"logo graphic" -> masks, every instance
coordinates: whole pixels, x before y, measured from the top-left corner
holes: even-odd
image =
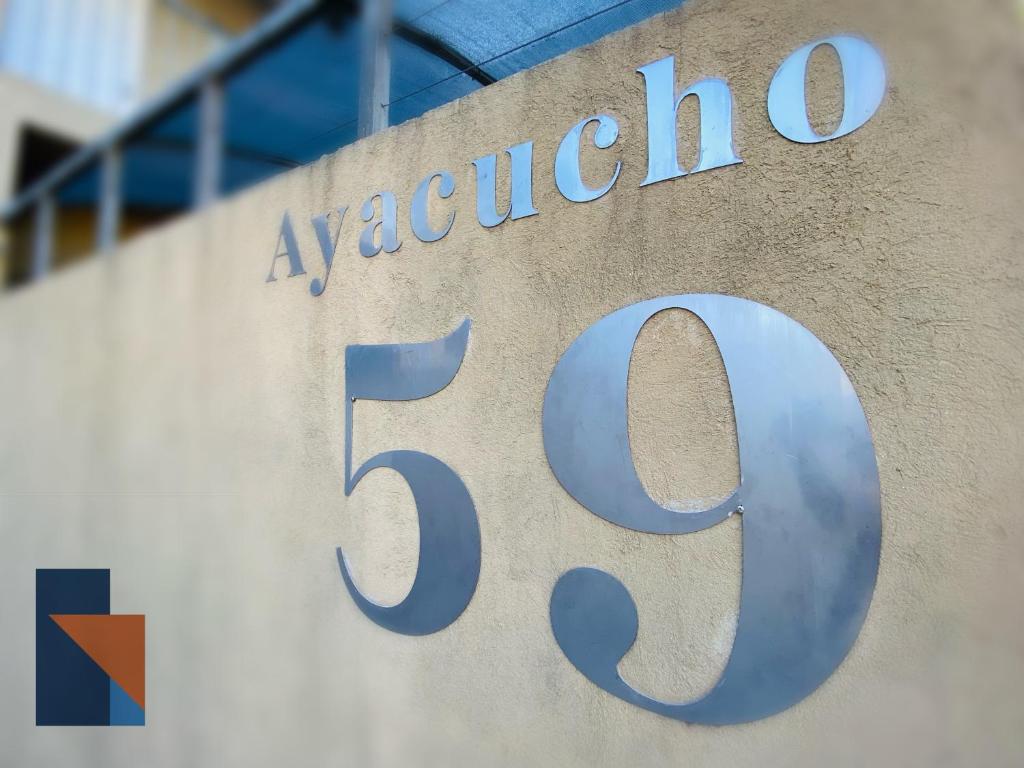
[[[110,569],[36,569],[36,725],[145,725],[145,615],[110,615]]]

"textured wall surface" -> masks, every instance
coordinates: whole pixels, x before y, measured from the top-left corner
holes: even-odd
[[[1024,747],[1024,556],[1022,241],[1020,26],[1009,3],[698,0],[351,147],[0,300],[0,749],[10,765],[862,766],[1019,765]],[[585,510],[560,488],[545,460],[540,425],[543,392],[557,358],[583,329],[612,310],[644,298],[686,292],[726,292],[774,306],[816,333],[844,366],[863,404],[874,438],[882,485],[883,541],[877,588],[865,625],[846,662],[813,695],[781,714],[753,724],[720,728],[684,725],[635,708],[597,689],[566,661],[550,633],[547,599],[558,576],[575,565],[595,565],[622,578],[638,603],[641,631],[620,670],[632,685],[664,699],[688,699],[713,685],[730,649],[739,594],[741,529],[735,518],[699,534],[657,537],[619,529]],[[360,614],[341,585],[334,549],[344,545],[363,590],[380,601],[399,601],[413,581],[418,534],[411,494],[397,475],[376,471],[343,497],[343,350],[347,344],[433,340],[468,316],[474,320],[468,350],[456,380],[439,394],[413,403],[356,403],[354,462],[395,447],[426,451],[451,465],[473,494],[482,530],[482,568],[477,592],[462,618],[438,634],[413,639],[383,631]],[[735,428],[722,363],[704,326],[685,312],[666,312],[642,329],[630,373],[630,431],[639,474],[655,498],[682,508],[727,494],[738,480]],[[40,567],[111,567],[113,611],[147,614],[148,725],[140,729],[34,728],[34,570]],[[848,137],[816,145],[792,144],[772,130],[764,105],[769,80],[783,57],[803,43],[841,31],[866,35],[887,58],[889,91],[875,118]],[[646,160],[643,85],[634,68],[675,53],[678,86],[707,75],[727,78],[735,96],[735,143],[744,163],[641,188]],[[474,220],[472,159],[534,139],[534,198],[540,215],[485,230]],[[621,158],[623,174],[610,194],[590,204],[567,203],[552,184],[554,153],[565,130],[595,111],[616,115],[622,135],[613,149],[588,153],[586,172],[598,180]],[[454,225],[446,239],[424,245],[408,229],[408,203],[419,179],[440,167],[456,178]],[[393,189],[400,201],[401,250],[369,259],[358,256],[358,205],[377,189]],[[350,204],[327,292],[314,300],[307,284],[322,272],[309,217]],[[814,124],[834,126],[840,106],[836,61],[816,53],[807,89]],[[264,283],[285,208],[295,221],[308,275]],[[681,158],[694,156],[696,108],[681,109]]]

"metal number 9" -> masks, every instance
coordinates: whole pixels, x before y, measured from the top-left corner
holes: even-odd
[[[409,594],[396,606],[382,606],[366,598],[355,585],[344,553],[338,548],[337,555],[344,583],[359,609],[378,625],[402,634],[425,635],[447,627],[465,610],[476,588],[481,563],[480,532],[474,504],[463,482],[449,466],[428,454],[409,450],[395,450],[377,454],[352,474],[352,438],[353,404],[356,399],[395,401],[419,399],[439,392],[453,380],[461,365],[469,338],[470,320],[466,319],[454,332],[436,341],[407,344],[351,345],[346,348],[345,363],[346,391],[345,496],[350,495],[363,477],[373,469],[388,468],[397,472],[407,481],[416,505],[420,534],[418,569]]]
[[[563,354],[550,377],[543,408],[543,440],[549,464],[564,489],[591,512],[619,526],[651,533],[689,533],[712,526],[736,511],[742,512],[742,579],[740,608],[732,652],[716,686],[699,700],[671,704],[647,696],[625,683],[616,668],[636,639],[638,611],[627,589],[615,577],[594,568],[575,568],[558,579],[550,601],[551,628],[562,651],[582,674],[609,693],[652,712],[687,722],[720,725],[752,721],[778,713],[806,697],[834,671],[852,646],[866,615],[878,570],[881,530],[879,478],[869,430],[859,400],[839,363],[813,334],[783,313],[752,301],[722,295],[694,294],[651,299],[619,309],[588,327]],[[639,330],[654,314],[672,307],[691,311],[705,323],[720,349],[732,396],[739,447],[740,484],[723,504],[693,513],[662,508],[647,495],[635,471],[628,438],[626,388],[631,355]]]

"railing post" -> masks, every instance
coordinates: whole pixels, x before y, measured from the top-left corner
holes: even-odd
[[[105,150],[102,156],[101,165],[98,224],[97,233],[97,248],[101,251],[107,251],[115,247],[118,241],[120,224],[122,199],[121,189],[122,175],[121,153],[119,146],[113,145]]]
[[[386,129],[388,125],[388,104],[390,97],[390,82],[391,74],[389,40],[392,24],[392,0],[362,0],[362,45],[360,65],[359,111],[357,135],[362,138]]]
[[[202,208],[216,200],[220,195],[224,137],[223,100],[223,90],[221,82],[214,78],[205,82],[200,89],[199,102],[199,117],[194,196],[194,208]]]
[[[32,256],[32,279],[39,279],[48,273],[52,265],[53,256],[54,230],[56,215],[56,203],[53,192],[47,192],[39,198],[35,208]]]

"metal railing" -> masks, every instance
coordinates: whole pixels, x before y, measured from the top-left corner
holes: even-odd
[[[56,220],[55,192],[60,185],[98,159],[102,178],[98,205],[97,250],[108,250],[116,244],[121,214],[121,145],[125,139],[193,94],[198,94],[200,109],[193,204],[198,209],[219,197],[219,165],[221,156],[223,105],[220,90],[220,78],[228,71],[287,33],[315,12],[323,0],[293,0],[213,55],[208,60],[98,139],[66,158],[7,204],[0,214],[6,223],[34,209],[31,242],[31,278],[37,279],[49,272],[53,259],[54,231]]]
[[[389,109],[395,104],[419,97],[425,91],[459,81],[463,89],[482,87],[507,74],[593,39],[676,4],[677,0],[577,0],[590,11],[574,15],[559,8],[562,18],[537,34],[522,35],[515,43],[474,61],[436,34],[426,34],[416,22],[448,4],[442,0],[410,19],[395,19],[391,0],[366,0],[357,6],[356,0],[292,0],[235,40],[225,45],[204,63],[97,140],[65,159],[5,206],[0,215],[9,226],[15,219],[30,226],[29,279],[38,279],[53,267],[59,191],[77,175],[97,169],[95,250],[107,251],[117,244],[123,220],[126,179],[124,150],[129,141],[186,103],[198,105],[189,207],[196,211],[224,195],[225,156],[253,161],[255,155],[251,147],[225,146],[225,82],[290,37],[322,11],[359,20],[358,84],[357,116],[329,128],[327,134],[355,126],[355,136],[339,140],[334,146],[379,132],[389,126]],[[388,38],[401,39],[443,65],[446,75],[397,95],[391,94],[392,70]],[[519,57],[524,49],[563,35],[574,27],[584,30],[553,53],[546,49],[524,64],[507,58],[496,76],[492,67],[504,57]],[[309,161],[258,153],[257,161],[274,168],[274,172]],[[149,143],[167,148],[181,141],[162,138]],[[457,97],[442,89],[433,104]],[[303,138],[309,144],[322,137],[323,133]],[[607,16],[621,15],[601,26]]]

